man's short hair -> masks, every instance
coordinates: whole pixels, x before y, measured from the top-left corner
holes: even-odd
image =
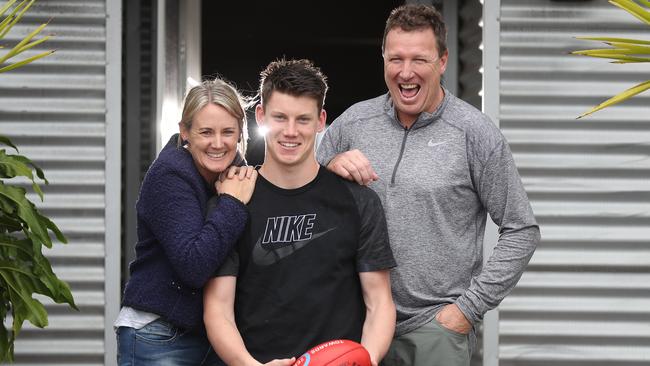
[[[319,113],[324,105],[326,93],[328,88],[326,77],[318,67],[314,66],[312,62],[306,59],[294,60],[289,60],[281,59],[272,62],[260,73],[260,88],[261,102],[264,107],[270,98],[273,92],[276,91],[296,97],[306,96],[316,99]]]
[[[407,32],[423,30],[424,29],[431,29],[436,37],[438,51],[440,55],[444,54],[447,49],[446,41],[447,35],[447,28],[442,16],[433,6],[420,4],[407,4],[396,8],[391,12],[386,22],[382,44],[382,53],[384,52],[386,37],[389,32],[394,29],[399,28]]]

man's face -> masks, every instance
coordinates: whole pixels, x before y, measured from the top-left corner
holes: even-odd
[[[396,28],[389,31],[386,37],[384,51],[384,77],[399,119],[405,125],[409,128],[423,111],[433,112],[442,100],[444,96],[440,83],[440,79],[446,68],[448,52],[442,55],[438,53],[436,38],[432,30],[428,28],[406,32],[400,28]]]
[[[256,108],[256,119],[259,126],[265,129],[266,154],[264,164],[289,167],[300,167],[305,164],[315,161],[314,153],[316,134],[324,129],[326,117],[324,109],[319,112],[317,100],[308,96],[301,96],[297,97],[275,91],[262,107],[261,103]]]

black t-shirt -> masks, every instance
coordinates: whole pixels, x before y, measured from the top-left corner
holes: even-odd
[[[394,267],[395,263],[389,244],[384,213],[378,196],[371,189],[344,180],[321,167],[316,178],[306,185],[297,189],[287,190],[275,186],[259,175],[255,190],[249,204],[251,219],[242,237],[230,257],[219,270],[218,275],[234,275],[238,277],[235,300],[235,313],[237,325],[249,352],[260,362],[267,362],[272,359],[299,356],[311,347],[329,340],[342,338],[360,341],[365,314],[365,309],[358,272],[378,271]]]

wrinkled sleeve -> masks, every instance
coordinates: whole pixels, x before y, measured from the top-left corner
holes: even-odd
[[[460,309],[472,323],[479,322],[487,311],[496,307],[515,286],[523,273],[540,239],[540,232],[527,196],[517,170],[510,150],[506,142],[502,139],[490,153],[475,175],[476,187],[480,198],[491,218],[499,228],[499,236],[495,247],[479,275],[472,279],[469,287],[463,295],[458,298],[456,303]]]
[[[228,256],[225,260],[222,265],[216,272],[214,276],[216,277],[225,276],[238,276],[239,268],[239,254],[236,247],[231,250]]]
[[[390,245],[386,220],[383,208],[380,200],[376,193],[367,187],[358,185],[354,182],[343,182],[349,189],[355,200],[360,218],[359,241],[359,245],[357,253],[357,272],[367,272],[383,270],[394,268],[396,264]]]

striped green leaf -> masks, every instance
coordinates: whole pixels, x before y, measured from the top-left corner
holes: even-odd
[[[621,93],[609,99],[588,111],[577,117],[578,119],[586,116],[610,106],[619,103],[647,90],[650,89],[650,80],[648,80],[628,89]]]
[[[608,2],[626,11],[638,19],[647,24],[650,25],[650,11],[638,4],[634,1],[630,0],[611,0]]]

